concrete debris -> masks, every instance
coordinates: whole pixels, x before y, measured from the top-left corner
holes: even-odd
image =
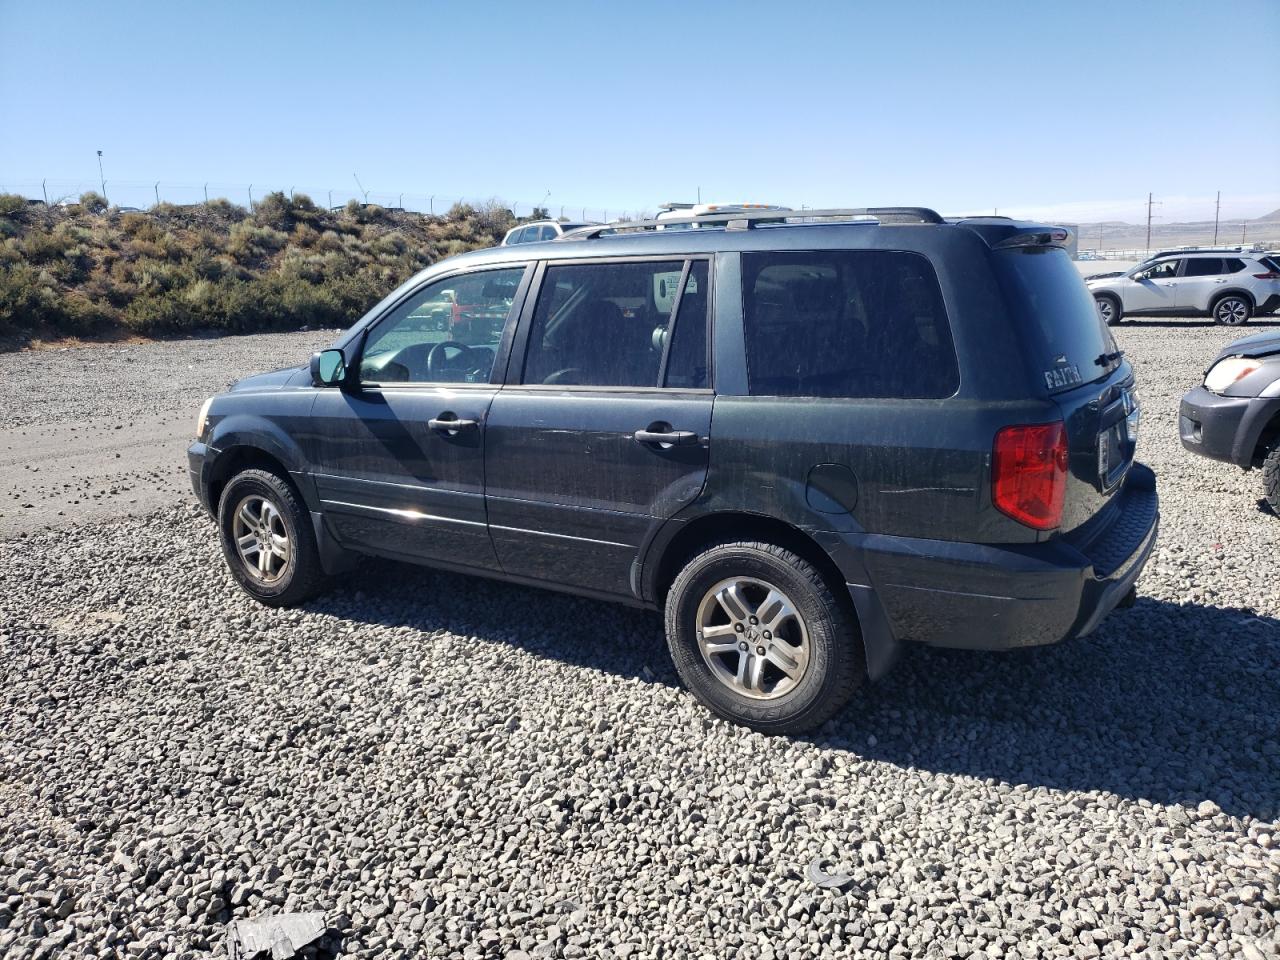
[[[324,913],[320,912],[278,914],[251,919],[236,920],[227,927],[229,960],[250,960],[269,950],[272,960],[288,960],[296,955],[300,949],[323,935],[327,927]]]

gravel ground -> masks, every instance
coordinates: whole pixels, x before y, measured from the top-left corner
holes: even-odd
[[[228,921],[283,910],[325,910],[331,926],[323,952],[357,956],[714,957],[918,956],[961,957],[1276,956],[1280,892],[1280,520],[1259,509],[1258,477],[1183,454],[1176,438],[1176,400],[1233,332],[1182,321],[1122,327],[1119,340],[1137,365],[1145,414],[1140,452],[1161,477],[1163,534],[1132,609],[1114,613],[1090,639],[1013,656],[911,649],[894,674],[811,738],[766,738],[713,719],[675,684],[656,616],[583,600],[372,561],[305,610],[269,611],[241,596],[224,573],[210,522],[190,503],[10,541],[0,563],[0,925],[0,956],[192,957],[223,954]],[[120,389],[86,399],[30,376],[31,423],[110,417],[117,396],[151,409],[190,408],[248,358],[266,368],[312,349],[315,336],[146,347],[138,379],[116,366]],[[199,387],[161,382],[150,396],[146,368],[180,370],[199,352]],[[813,859],[848,882],[822,889],[805,875]]]
[[[324,330],[298,333],[54,349],[0,355],[0,541],[31,532],[124,515],[144,515],[186,497],[191,489],[184,457],[201,401],[247,374],[305,362],[311,352],[332,342],[338,331]]]

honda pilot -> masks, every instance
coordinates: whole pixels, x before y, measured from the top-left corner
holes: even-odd
[[[948,222],[924,207],[828,211],[744,211],[688,217],[699,229],[656,231],[654,221],[588,227],[551,241],[484,250],[441,261],[394,290],[308,365],[250,377],[202,405],[188,457],[193,489],[214,518],[230,574],[255,599],[267,605],[298,605],[366,554],[660,610],[673,663],[685,686],[716,714],[766,732],[811,730],[842,708],[863,680],[882,678],[908,643],[990,650],[1036,647],[1087,634],[1131,592],[1157,538],[1156,478],[1134,458],[1141,411],[1132,372],[1069,258],[1066,229],[991,217]],[[471,321],[445,327],[421,322],[422,306],[442,301],[468,305]]]

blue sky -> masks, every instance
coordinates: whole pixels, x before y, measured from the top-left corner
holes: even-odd
[[[555,212],[650,210],[666,199],[748,200],[812,206],[918,203],[952,213],[984,211],[1084,220],[1143,218],[1147,191],[1154,191],[1165,219],[1212,218],[1214,192],[1223,191],[1223,216],[1259,216],[1280,204],[1280,0],[1053,2],[778,2],[274,3],[0,2],[0,187],[38,193],[42,177],[60,192],[97,183],[100,148],[113,201],[144,205],[158,180],[165,199],[197,199],[203,185],[244,202],[243,189],[301,189],[338,202],[357,192],[353,174],[383,203],[399,195],[545,201]]]

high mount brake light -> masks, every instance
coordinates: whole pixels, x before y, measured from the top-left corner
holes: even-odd
[[[1063,421],[1045,424],[1017,425],[1002,428],[996,435],[993,449],[992,472],[992,500],[997,509],[1021,523],[1038,530],[1050,530],[1060,525],[1065,499],[1068,456],[1067,434]]]

